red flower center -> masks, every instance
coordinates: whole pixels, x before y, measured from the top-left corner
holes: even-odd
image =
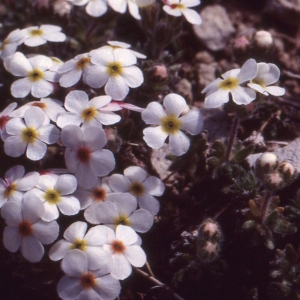
[[[23,236],[30,236],[32,233],[32,227],[30,223],[27,221],[25,220],[21,222],[18,227],[19,231],[19,233]]]
[[[91,153],[89,149],[85,148],[80,148],[77,152],[77,157],[80,161],[84,163],[88,162],[91,156]]]

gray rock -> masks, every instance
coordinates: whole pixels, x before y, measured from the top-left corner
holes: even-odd
[[[230,38],[235,32],[235,28],[233,27],[226,11],[222,6],[218,5],[213,5],[205,7],[201,12],[202,22],[200,25],[195,25],[193,26],[195,34],[203,43],[207,48],[213,51],[218,51],[224,49],[227,45]]]

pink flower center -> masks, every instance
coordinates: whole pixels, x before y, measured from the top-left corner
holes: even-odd
[[[85,148],[80,148],[77,152],[77,156],[78,160],[79,160],[84,163],[88,162],[90,160],[91,154],[90,150],[84,147]]]
[[[84,274],[81,278],[81,286],[86,289],[94,287],[96,284],[95,279],[93,274],[88,273]]]
[[[93,197],[94,199],[99,202],[103,202],[105,200],[106,196],[106,191],[102,188],[96,188],[92,190]]]
[[[114,240],[111,245],[111,248],[114,253],[118,253],[119,254],[124,252],[125,250],[125,246],[122,241],[116,240]]]
[[[20,235],[25,236],[30,236],[32,233],[32,228],[31,224],[27,221],[25,220],[21,222],[18,227]]]

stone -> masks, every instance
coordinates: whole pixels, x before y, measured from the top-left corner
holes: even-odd
[[[206,7],[201,11],[202,23],[199,25],[195,25],[193,26],[195,34],[204,45],[209,49],[213,51],[219,51],[223,49],[227,46],[231,36],[235,33],[235,29],[232,24],[224,7],[217,5],[211,5]]]

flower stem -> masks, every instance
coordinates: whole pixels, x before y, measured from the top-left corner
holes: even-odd
[[[239,118],[237,114],[235,113],[233,122],[232,126],[228,143],[226,151],[225,158],[224,160],[227,161],[229,160],[232,149],[234,142],[234,141],[237,131],[239,124],[240,119]]]
[[[262,221],[263,222],[266,216],[266,214],[268,210],[269,204],[272,194],[272,192],[268,191],[266,191],[264,196],[261,212],[260,216]]]

